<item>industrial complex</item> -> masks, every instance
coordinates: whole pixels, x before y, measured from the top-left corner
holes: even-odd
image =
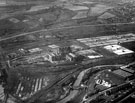
[[[135,0],[130,0],[80,0],[30,0],[23,1],[19,0],[12,0],[6,1],[2,0],[0,7],[0,83],[0,103],[135,103],[135,12]]]

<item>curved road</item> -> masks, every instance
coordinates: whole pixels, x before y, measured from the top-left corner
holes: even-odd
[[[102,66],[97,66],[90,68],[87,69],[83,71],[78,75],[77,79],[74,84],[73,86],[77,87],[78,86],[79,86],[83,78],[83,77],[87,71],[93,68],[97,68],[109,66],[114,66],[118,67],[119,66],[123,66],[121,65],[100,65]],[[78,90],[75,90],[71,91],[69,95],[65,98],[62,100],[56,103],[65,103],[69,101],[75,97],[79,91]]]

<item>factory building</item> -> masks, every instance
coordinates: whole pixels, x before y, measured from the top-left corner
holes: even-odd
[[[86,49],[88,50],[83,50],[76,52],[76,55],[81,55],[87,58],[91,59],[103,57],[104,56],[91,49]]]
[[[128,49],[119,45],[108,45],[103,47],[108,50],[109,50],[109,51],[114,53],[118,55],[122,55],[127,54],[134,53],[134,51]]]
[[[49,49],[50,52],[49,52],[47,56],[49,62],[50,61],[52,63],[60,62],[67,61],[74,61],[74,60],[76,57],[76,55],[72,53],[72,49],[70,45],[66,44],[68,45],[64,44],[56,44],[58,45],[53,44],[52,45],[48,45]]]
[[[46,56],[46,60],[52,63],[54,63],[63,62],[65,59],[66,58],[60,55],[54,54],[56,53],[51,52],[52,53],[48,53]]]
[[[66,60],[70,61],[74,61],[76,57],[76,55],[72,53],[70,53],[66,55]]]
[[[68,45],[56,45],[55,44],[47,46],[51,49],[48,51],[50,51],[58,55],[64,55],[71,52],[71,47]]]

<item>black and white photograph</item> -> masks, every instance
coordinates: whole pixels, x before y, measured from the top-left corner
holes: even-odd
[[[0,103],[135,103],[135,0],[0,0]]]

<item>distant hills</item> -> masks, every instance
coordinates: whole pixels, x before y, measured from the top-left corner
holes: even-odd
[[[0,0],[0,4],[14,5],[23,5],[32,4],[36,4],[49,3],[56,1],[57,0]]]
[[[8,5],[12,4],[10,5],[23,5],[32,4],[36,4],[51,3],[56,1],[65,2],[84,2],[82,1],[89,2],[95,2],[110,3],[117,4],[121,3],[125,3],[132,2],[130,3],[135,2],[135,0],[0,0],[0,5],[8,4]]]

